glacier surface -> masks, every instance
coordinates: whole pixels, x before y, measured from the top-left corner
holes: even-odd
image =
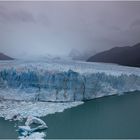
[[[67,61],[28,61],[15,60],[13,61],[0,61],[0,99],[11,99],[15,100],[36,101],[48,101],[61,102],[78,101],[87,100],[99,97],[111,95],[116,94],[121,94],[126,92],[140,90],[140,68],[135,68],[116,65],[110,64],[83,62]]]

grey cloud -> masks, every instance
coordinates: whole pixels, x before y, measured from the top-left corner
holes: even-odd
[[[23,10],[17,10],[13,11],[15,10],[11,11],[9,10],[4,7],[0,7],[0,21],[3,22],[11,22],[9,23],[14,22],[14,23],[19,22],[35,22],[35,19],[32,14]]]
[[[139,17],[140,9],[140,2],[130,2],[126,1],[122,2],[104,1],[85,1],[81,2],[71,1],[72,2],[61,1],[57,2],[53,1],[33,2],[35,1],[18,2],[0,2],[0,51],[11,53],[15,57],[23,52],[29,54],[44,54],[48,53],[53,54],[68,55],[69,52],[74,49],[78,50],[81,54],[86,53],[86,51],[93,52],[92,50],[99,51],[105,50],[115,46],[121,46],[132,45],[140,41],[140,34],[139,30],[140,26],[140,15]]]
[[[22,11],[17,11],[15,12],[11,15],[10,16],[13,21],[16,20],[20,22],[35,22],[35,18],[32,16],[33,15],[25,11],[20,10]]]
[[[140,19],[137,19],[134,21],[133,22],[130,26],[131,29],[139,28],[140,30]]]
[[[41,12],[36,15],[28,10],[28,9],[23,8],[19,9],[16,9],[8,8],[5,6],[0,6],[0,22],[3,23],[10,23],[8,24],[14,23],[18,24],[19,23],[29,23],[40,24],[44,26],[48,26],[50,25],[50,21],[49,21],[47,16],[46,13]]]
[[[36,17],[36,23],[41,24],[43,26],[47,27],[51,26],[51,21],[49,20],[47,15],[43,13],[39,13]]]

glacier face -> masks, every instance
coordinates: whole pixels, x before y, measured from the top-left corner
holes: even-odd
[[[138,68],[127,67],[109,64],[90,63],[82,62],[66,61],[68,62],[62,61],[43,61],[39,62],[33,61],[16,61],[11,62],[7,61],[8,62],[0,62],[0,98],[9,99],[24,100],[47,101],[76,101],[87,100],[95,98],[109,95],[118,94],[131,91],[140,90],[140,69]]]

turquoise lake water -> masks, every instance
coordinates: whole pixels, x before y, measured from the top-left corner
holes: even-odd
[[[131,93],[119,96],[115,95],[116,96],[110,96],[96,99],[88,101],[82,105],[69,109],[68,109],[61,113],[52,114],[42,118],[47,124],[49,127],[49,129],[45,131],[46,135],[46,138],[140,138],[140,92],[133,92],[135,93]],[[16,138],[18,137],[18,133],[16,131],[17,127],[13,127],[16,125],[19,125],[23,123],[6,121],[2,118],[0,118],[0,138]]]

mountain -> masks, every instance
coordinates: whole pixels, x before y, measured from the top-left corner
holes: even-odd
[[[2,53],[0,53],[0,60],[12,60],[14,59]]]
[[[121,47],[116,47],[111,49],[97,54],[91,57],[86,61],[91,62],[101,62],[110,63],[114,63],[122,65],[136,67],[140,67],[140,43],[139,43],[135,45],[130,47],[131,46]]]

